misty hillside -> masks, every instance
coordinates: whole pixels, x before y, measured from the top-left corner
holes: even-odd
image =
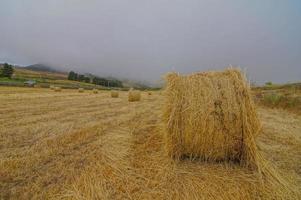
[[[43,64],[34,64],[32,65],[31,65],[24,67],[26,69],[36,71],[51,72],[55,72],[53,73],[61,72],[57,70],[50,66]]]
[[[121,81],[124,85],[126,87],[132,88],[130,87],[144,89],[149,88],[149,86],[148,84],[137,81],[129,80],[128,79],[120,80],[118,78],[112,77],[104,77],[97,75],[89,73],[87,73],[83,74],[91,79],[91,80],[95,77],[112,80],[119,81]],[[23,69],[35,71],[40,72],[56,73],[62,73],[66,74],[69,72],[63,72],[59,71],[48,65],[44,64],[34,64],[26,67],[23,67]]]
[[[108,80],[112,85],[112,82],[121,82],[122,87],[127,88],[146,89],[157,88],[152,85],[145,82],[135,80],[123,79],[113,77],[109,77],[103,76],[97,74],[85,73],[81,76],[87,77],[91,80],[88,82],[81,80],[68,80],[68,71],[64,72],[57,70],[53,67],[43,64],[34,64],[25,67],[23,66],[13,65],[14,69],[14,73],[11,80],[9,80],[10,86],[14,82],[22,85],[24,81],[29,80],[33,80],[37,81],[38,85],[43,84],[55,84],[57,83],[62,84],[66,87],[72,86],[73,87],[92,87],[96,85],[93,81],[94,77],[103,80],[101,81]],[[0,80],[1,84],[5,84],[8,80]],[[3,64],[0,63],[0,67],[3,67]],[[107,87],[106,84],[102,86]],[[64,80],[66,82],[60,82]]]

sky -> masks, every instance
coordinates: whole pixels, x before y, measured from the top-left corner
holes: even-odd
[[[30,0],[23,1],[16,0],[0,0],[0,62],[6,62],[23,65],[28,65],[38,63],[44,63],[65,71],[73,70],[83,73],[93,73],[103,76],[112,76],[154,82],[160,79],[166,72],[173,71],[184,73],[190,73],[198,71],[223,69],[230,65],[239,67],[245,71],[252,82],[261,83],[268,81],[279,83],[301,81],[301,1],[297,0],[155,0]]]

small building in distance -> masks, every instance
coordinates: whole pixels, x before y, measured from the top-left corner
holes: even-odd
[[[24,82],[24,86],[33,87],[35,87],[33,86],[37,83],[36,82],[35,80],[29,80]]]

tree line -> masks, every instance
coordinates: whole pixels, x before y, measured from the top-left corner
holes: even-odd
[[[99,85],[107,87],[123,87],[122,82],[118,80],[114,79],[110,79],[98,77],[96,76],[92,76],[92,78],[89,77],[81,74],[75,73],[77,72],[70,71],[68,75],[68,80],[78,81],[81,82],[92,83],[96,85]]]
[[[4,77],[11,78],[13,74],[14,71],[13,66],[7,63],[5,63],[4,62],[3,67],[0,68],[0,77]]]
[[[89,83],[91,82],[89,77],[87,77],[84,75],[76,73],[72,71],[70,71],[68,75],[68,80],[72,80],[76,81]]]

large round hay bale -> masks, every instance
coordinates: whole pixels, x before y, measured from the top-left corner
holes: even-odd
[[[111,91],[111,97],[114,98],[118,98],[119,96],[119,92],[117,91]]]
[[[230,69],[220,72],[212,72],[196,73],[191,75],[183,76],[173,73],[166,76],[167,84],[165,94],[166,98],[165,107],[164,119],[166,126],[166,134],[165,136],[166,148],[169,155],[176,158],[188,157],[192,159],[196,158],[207,161],[238,161],[243,164],[248,165],[253,165],[256,161],[256,146],[254,142],[254,138],[259,132],[261,126],[255,111],[250,92],[249,86],[240,71],[236,69]]]
[[[85,92],[84,91],[84,88],[78,88],[78,92],[81,93]]]
[[[56,92],[60,92],[61,91],[61,87],[54,87],[54,91]]]
[[[137,90],[130,90],[128,93],[128,100],[129,102],[140,101],[141,97],[141,92]]]
[[[97,94],[98,93],[98,89],[95,88],[92,90],[94,94]]]

